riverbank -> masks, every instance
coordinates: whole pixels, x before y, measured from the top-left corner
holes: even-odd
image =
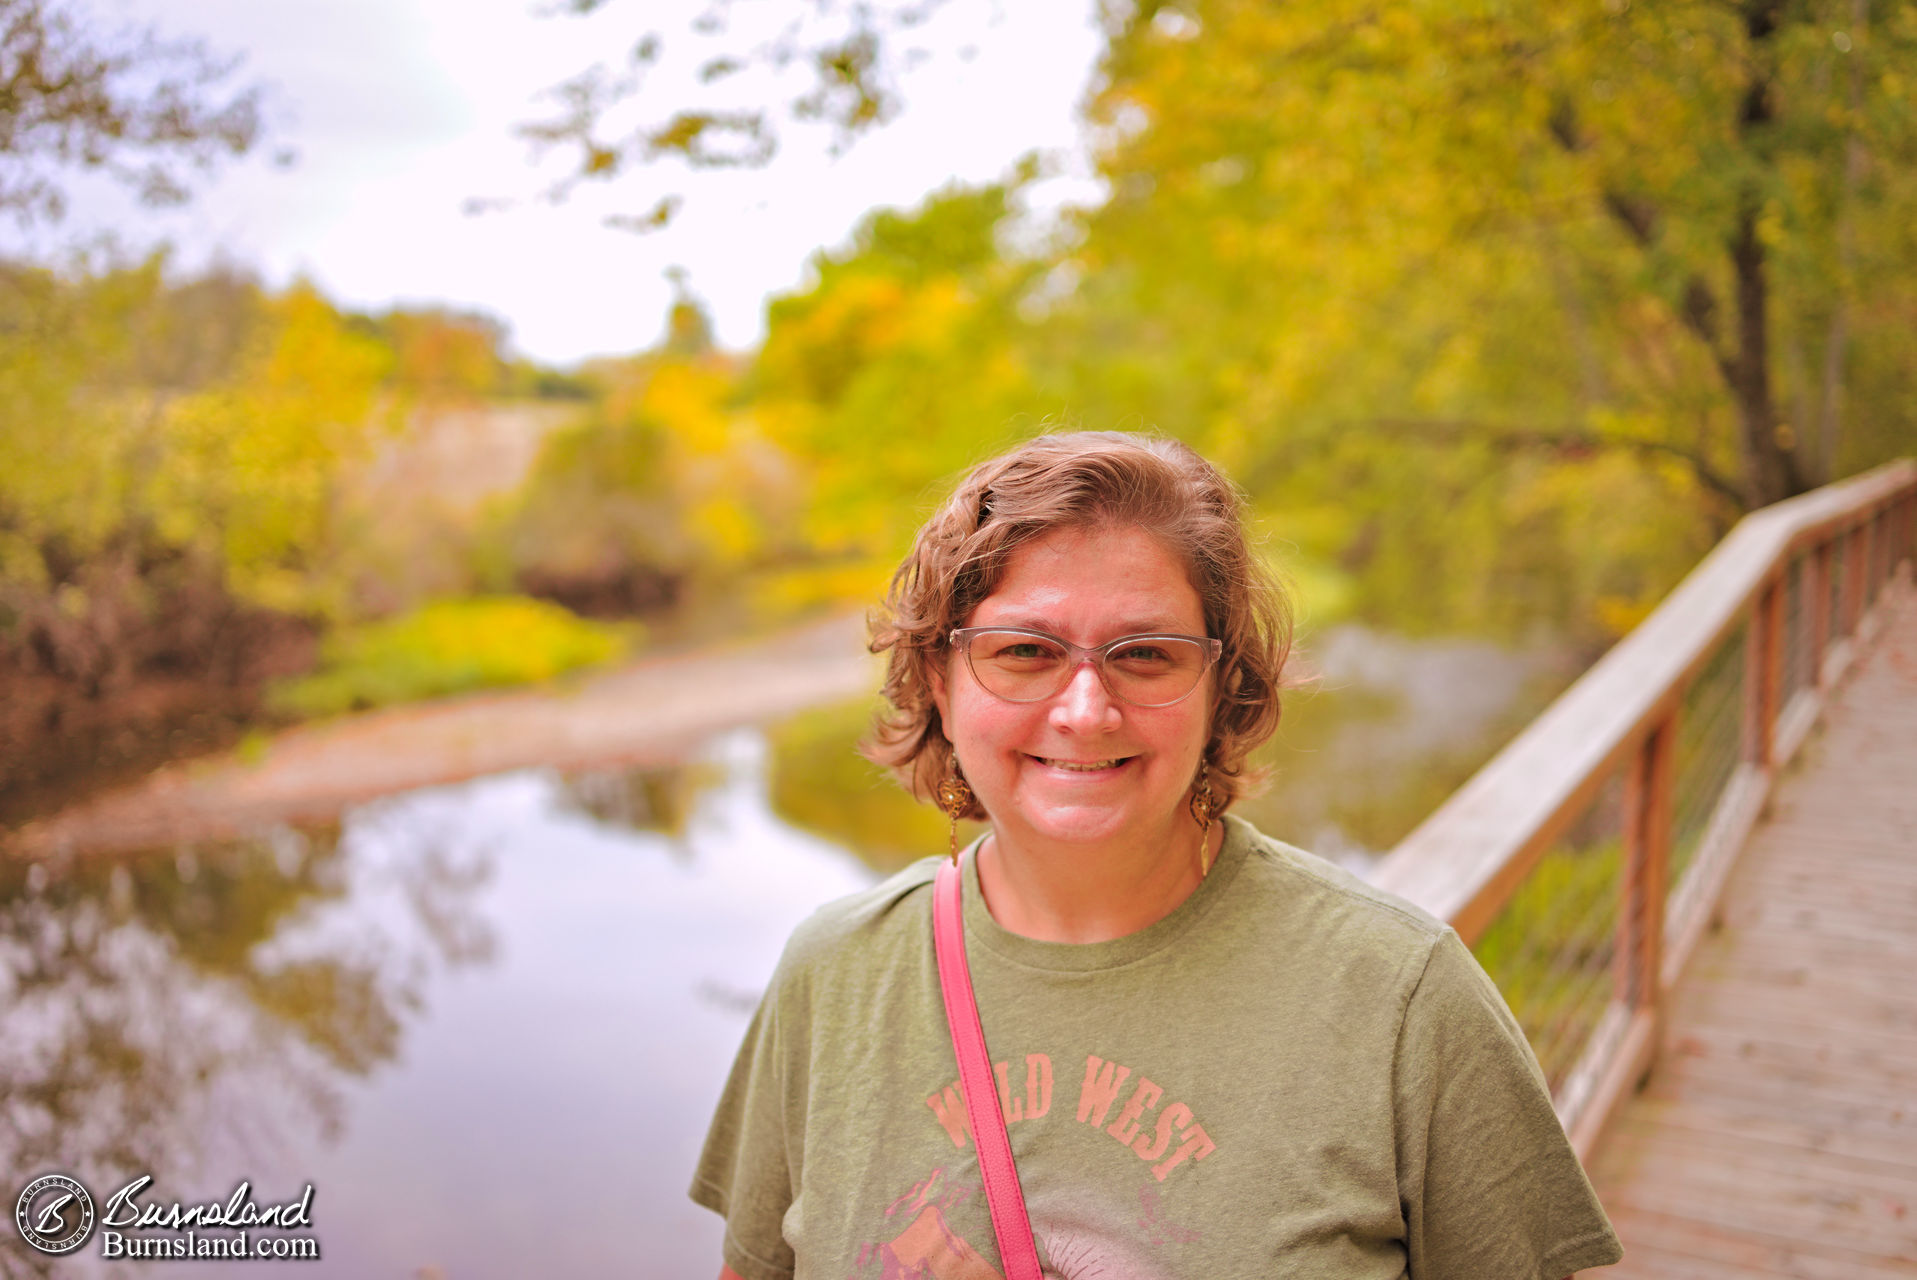
[[[841,616],[726,649],[648,659],[565,687],[476,695],[384,710],[289,729],[266,741],[219,756],[160,768],[138,783],[110,791],[0,837],[0,848],[11,855],[40,859],[231,838],[277,824],[326,822],[348,807],[386,794],[527,767],[578,768],[653,764],[674,761],[714,733],[875,690],[878,664],[864,649],[864,623],[858,615]]]

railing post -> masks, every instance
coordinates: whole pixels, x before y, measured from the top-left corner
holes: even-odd
[[[1761,768],[1770,768],[1774,762],[1775,727],[1779,711],[1781,676],[1784,591],[1780,580],[1773,577],[1754,603],[1747,630],[1744,676],[1745,711],[1744,724],[1744,759]]]
[[[1647,1011],[1656,1019],[1661,1003],[1662,942],[1671,831],[1671,795],[1677,712],[1673,708],[1647,735],[1627,765],[1623,798],[1623,866],[1615,983],[1617,998],[1635,1011]]]

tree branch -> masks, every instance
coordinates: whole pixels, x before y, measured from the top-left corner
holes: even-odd
[[[1373,418],[1362,425],[1387,433],[1443,443],[1477,442],[1508,453],[1529,451],[1554,453],[1568,461],[1608,451],[1626,451],[1640,455],[1666,457],[1683,463],[1702,486],[1725,500],[1740,512],[1748,509],[1743,490],[1699,452],[1679,444],[1647,437],[1606,435],[1576,427],[1544,428],[1514,427],[1457,419]]]
[[[790,0],[779,8],[793,17],[770,37],[732,28],[732,0],[710,0],[680,31],[669,32],[663,23],[644,32],[621,70],[601,62],[553,87],[546,96],[558,104],[552,117],[519,123],[514,132],[534,145],[535,159],[556,147],[571,154],[566,173],[544,188],[542,199],[564,201],[583,181],[617,181],[641,166],[674,159],[692,170],[766,167],[783,146],[783,123],[822,124],[832,128],[834,155],[895,118],[901,105],[895,79],[931,50],[913,33],[954,0],[865,0],[846,6],[834,0]],[[612,138],[600,135],[609,118],[628,106],[652,107],[659,96],[645,83],[644,71],[668,60],[706,86],[755,70],[765,84],[740,107],[737,93],[679,105]],[[665,192],[643,215],[616,215],[616,224],[636,231],[667,227],[682,203],[681,192]],[[542,16],[588,16],[610,7],[612,0],[552,0]],[[469,200],[469,213],[509,206],[511,200]]]
[[[102,170],[133,188],[149,203],[173,203],[186,197],[180,167],[206,172],[221,155],[237,156],[254,147],[262,130],[260,88],[242,87],[220,96],[239,66],[237,58],[217,58],[198,40],[163,40],[156,35],[98,37],[83,25],[69,0],[0,0],[0,206],[27,220],[59,217],[64,203],[59,183],[37,168]]]
[[[1686,327],[1704,343],[1726,385],[1735,388],[1738,384],[1738,369],[1734,360],[1726,355],[1720,345],[1717,324],[1718,303],[1715,294],[1701,275],[1693,275],[1687,280],[1676,311]],[[1655,247],[1661,232],[1659,209],[1649,199],[1607,186],[1600,197],[1605,210],[1639,250],[1648,251]],[[1575,105],[1567,95],[1555,103],[1546,125],[1552,137],[1566,152],[1577,154],[1586,151],[1593,145],[1582,125]]]

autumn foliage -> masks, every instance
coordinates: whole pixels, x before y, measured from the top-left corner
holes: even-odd
[[[964,466],[1028,434],[1061,425],[1160,429],[1220,461],[1248,491],[1273,559],[1306,585],[1306,622],[1341,608],[1398,629],[1516,633],[1548,628],[1599,646],[1629,627],[1745,509],[1912,449],[1917,390],[1917,112],[1910,106],[1917,5],[1849,0],[1815,4],[1353,5],[1197,1],[1112,8],[1087,120],[1102,197],[1044,218],[1025,207],[1044,166],[867,216],[842,244],[816,253],[804,286],[771,301],[756,349],[722,352],[686,291],[655,350],[570,371],[538,370],[511,356],[500,322],[441,311],[351,316],[304,285],[274,292],[232,275],[178,279],[161,259],[135,265],[0,269],[0,665],[100,698],[167,663],[247,669],[244,618],[292,619],[312,633],[371,627],[450,598],[536,596],[597,617],[646,617],[685,632],[730,633],[814,608],[873,600],[912,529]],[[666,132],[621,149],[592,142],[593,100],[577,92],[573,127],[545,139],[615,155],[587,176],[606,180],[696,137]],[[884,119],[855,113],[887,66],[886,32],[874,28],[835,72],[852,135]],[[431,439],[435,466],[405,469]]]

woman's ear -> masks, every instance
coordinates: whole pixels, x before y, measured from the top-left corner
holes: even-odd
[[[947,676],[947,668],[936,664],[929,664],[927,674],[933,700],[939,712],[941,727],[949,726],[950,722]]]

